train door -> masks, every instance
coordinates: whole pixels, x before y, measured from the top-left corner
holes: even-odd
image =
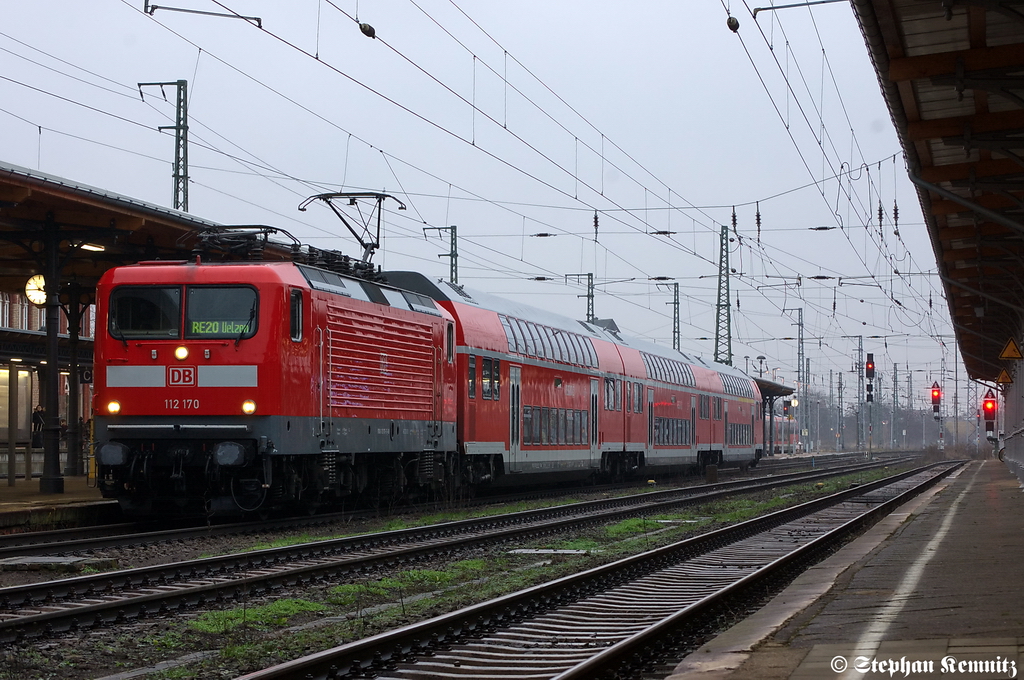
[[[729,401],[723,399],[723,414],[724,422],[723,431],[722,462],[724,463],[727,458],[729,449]]]
[[[601,457],[599,442],[599,389],[600,381],[596,378],[591,378],[590,411],[590,468],[600,467]]]
[[[654,402],[654,388],[647,388],[646,400],[647,402],[647,461],[654,461],[655,452],[654,448],[655,444],[655,425]]]
[[[757,408],[755,404],[751,404],[750,407],[751,416],[750,421],[750,431],[749,435],[745,441],[749,446],[751,450],[751,453],[756,453],[757,445],[755,433],[757,432],[756,427]]]
[[[521,366],[509,366],[509,415],[510,419],[509,426],[509,471],[514,472],[520,472],[522,463],[521,458],[521,427],[522,419],[521,410]]]
[[[691,396],[691,404],[690,425],[691,435],[689,444],[691,448],[692,457],[694,461],[699,461],[697,429],[697,396]]]
[[[453,322],[446,320],[444,336],[444,360],[438,362],[438,373],[436,377],[437,393],[435,407],[435,419],[438,424],[438,434],[444,442],[444,450],[448,450],[455,445],[454,439],[446,436],[450,430],[446,429],[445,419],[451,417],[456,402],[455,387],[456,366],[455,362],[456,358],[455,332]]]

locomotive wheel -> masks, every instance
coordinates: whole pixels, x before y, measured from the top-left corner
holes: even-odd
[[[323,494],[326,487],[326,478],[324,470],[307,460],[303,466],[301,471],[299,496],[297,500],[301,509],[309,515],[313,515],[321,508]]]
[[[383,462],[371,471],[373,481],[370,486],[370,500],[373,505],[391,507],[401,500],[405,492],[404,471],[400,456],[395,456],[388,462]]]

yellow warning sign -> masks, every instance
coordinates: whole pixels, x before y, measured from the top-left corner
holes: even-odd
[[[1024,355],[1022,355],[1021,351],[1014,339],[1015,338],[1010,337],[999,355],[999,359],[1004,360],[1015,360],[1024,359]]]
[[[1012,379],[1005,369],[1000,371],[1000,372],[996,380],[996,384],[1012,384],[1013,380]]]

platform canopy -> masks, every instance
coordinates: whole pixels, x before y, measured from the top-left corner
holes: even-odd
[[[61,433],[58,403],[59,372],[49,367],[67,367],[74,373],[89,360],[78,353],[90,348],[78,346],[81,312],[94,301],[96,284],[106,269],[145,260],[182,260],[201,254],[207,259],[289,259],[301,250],[297,241],[287,245],[269,241],[271,236],[286,232],[263,226],[227,227],[183,213],[29,169],[0,163],[0,292],[25,293],[30,279],[34,288],[27,298],[45,310],[45,332],[22,329],[0,333],[0,358],[13,363],[30,361],[47,366],[41,388],[46,416],[42,432],[44,463],[39,488],[43,494],[63,493],[58,440]],[[70,380],[67,418],[69,449],[66,474],[75,475],[81,472],[81,451],[78,436],[78,381]],[[61,312],[68,318],[69,335],[59,338]],[[11,434],[7,447],[13,450],[16,442]],[[10,483],[14,479],[13,465],[8,472]]]
[[[144,260],[189,258],[194,249],[209,251],[212,243],[224,255],[230,255],[231,235],[258,233],[266,227],[228,227],[181,212],[29,169],[0,163],[0,292],[23,292],[29,277],[47,272],[45,240],[48,231],[55,229],[59,241],[57,249],[62,290],[72,285],[84,295],[90,295],[103,272],[112,267]],[[268,259],[287,259],[290,255],[289,248],[267,241],[259,254]],[[254,239],[249,238],[238,249],[238,258],[251,258]],[[264,239],[256,238],[255,243],[264,243]]]
[[[1021,338],[1024,317],[1024,118],[1024,0],[851,0],[858,17],[883,93],[906,154],[910,177],[916,184],[963,360],[972,379],[995,380],[1003,366],[998,356],[1010,337]]]
[[[789,396],[795,393],[795,389],[770,380],[758,377],[753,377],[763,398],[775,398]]]

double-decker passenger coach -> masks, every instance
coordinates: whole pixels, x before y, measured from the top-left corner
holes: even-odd
[[[459,444],[473,480],[485,479],[492,484],[523,484],[529,479],[550,482],[598,478],[613,479],[699,469],[712,464],[747,468],[763,455],[761,396],[754,381],[741,371],[622,334],[612,322],[580,322],[564,316],[443,281],[434,282],[417,272],[388,272],[390,282],[433,299],[456,319],[459,386]]]

